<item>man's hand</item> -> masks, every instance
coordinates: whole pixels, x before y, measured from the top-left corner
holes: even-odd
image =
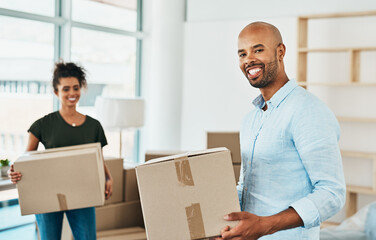
[[[257,239],[265,235],[273,234],[278,231],[283,230],[299,227],[304,225],[303,221],[294,209],[291,207],[277,214],[270,216],[259,216],[252,214],[248,212],[236,212],[229,214],[225,216],[225,220],[232,221],[239,220],[238,225],[231,229],[227,226],[221,230],[221,237],[214,239],[217,240],[252,240]]]
[[[238,225],[231,229],[227,226],[221,230],[221,237],[215,239],[218,240],[229,240],[227,239],[236,240],[242,240],[240,239],[252,240],[257,239],[265,235],[269,232],[270,228],[268,223],[265,217],[261,217],[247,212],[234,212],[225,216],[225,220],[232,221],[240,220],[239,221]]]
[[[106,180],[105,189],[105,199],[107,200],[111,197],[112,193],[112,189],[113,181],[112,179],[108,179]]]

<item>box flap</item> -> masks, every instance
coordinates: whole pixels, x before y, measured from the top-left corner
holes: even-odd
[[[27,154],[22,155],[15,161],[15,165],[16,165],[21,162],[30,161],[35,161],[48,159],[53,158],[66,157],[78,155],[83,155],[85,154],[97,152],[97,150],[92,148],[87,148],[89,149],[79,149],[68,151],[57,151],[55,152],[53,151],[42,154],[31,154],[25,153]]]
[[[98,141],[97,143],[93,143],[76,145],[63,147],[59,147],[55,148],[47,149],[39,151],[35,150],[36,151],[29,151],[24,153],[23,155],[29,155],[40,154],[56,152],[71,150],[83,149],[90,148],[96,148],[101,149],[101,145]]]
[[[197,151],[189,152],[184,153],[170,156],[159,158],[154,159],[144,163],[138,166],[136,166],[136,168],[141,167],[146,165],[158,163],[172,160],[180,158],[192,157],[212,153],[225,151],[229,151],[227,148],[223,147],[218,147],[220,148],[215,148]]]

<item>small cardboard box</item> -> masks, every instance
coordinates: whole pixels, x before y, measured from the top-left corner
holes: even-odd
[[[136,164],[131,164],[125,163],[123,172],[124,178],[124,194],[123,198],[124,202],[139,200],[139,193],[135,169]]]
[[[115,229],[131,227],[139,226],[142,227],[144,226],[140,201],[134,201],[130,202],[120,203],[108,205],[96,208],[96,225],[97,231],[101,231]]]
[[[233,164],[233,166],[235,177],[236,183],[238,183],[240,175],[241,168],[241,164]]]
[[[105,177],[100,143],[93,143],[59,148],[49,149],[42,151],[36,151],[28,152],[19,157],[14,164],[15,171],[22,172],[22,180],[17,183],[17,187],[19,196],[19,202],[21,209],[21,215],[45,213],[95,206],[99,206],[104,205]]]
[[[168,156],[175,155],[183,153],[182,151],[146,151],[145,156],[145,162],[146,162],[153,159],[164,157]]]
[[[127,228],[111,230],[97,232],[97,240],[146,240],[146,234],[145,229],[144,229],[140,227],[130,227],[132,228]]]
[[[105,200],[105,205],[122,202],[123,200],[123,191],[124,187],[123,174],[123,159],[121,158],[105,158],[105,163],[113,178],[112,192],[112,196],[107,200]]]
[[[216,236],[220,236],[220,230],[227,225],[234,227],[238,222],[230,222],[223,219],[223,215],[233,212],[240,212],[240,207],[236,187],[233,167],[229,150],[225,148],[218,148],[201,151],[171,156],[153,160],[136,167],[137,178],[147,235],[148,240],[175,240],[198,239]]]
[[[240,142],[239,137],[239,132],[207,132],[207,148],[209,149],[211,148],[224,147],[228,148],[231,152],[231,155],[233,163],[241,164]]]

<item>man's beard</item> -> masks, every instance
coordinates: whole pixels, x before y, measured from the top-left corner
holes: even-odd
[[[277,67],[278,69],[277,59],[275,59],[275,60],[266,64],[266,69],[264,64],[263,68],[264,74],[263,73],[263,78],[259,81],[254,81],[251,79],[249,79],[250,84],[254,87],[257,88],[263,88],[274,82],[277,74]]]

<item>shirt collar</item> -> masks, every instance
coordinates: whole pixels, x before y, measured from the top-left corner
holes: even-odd
[[[273,107],[278,107],[279,105],[289,94],[293,90],[298,86],[296,82],[294,80],[290,80],[276,92],[269,101]],[[262,96],[262,94],[261,94],[255,98],[252,103],[258,108],[262,109],[265,105],[265,101]]]

